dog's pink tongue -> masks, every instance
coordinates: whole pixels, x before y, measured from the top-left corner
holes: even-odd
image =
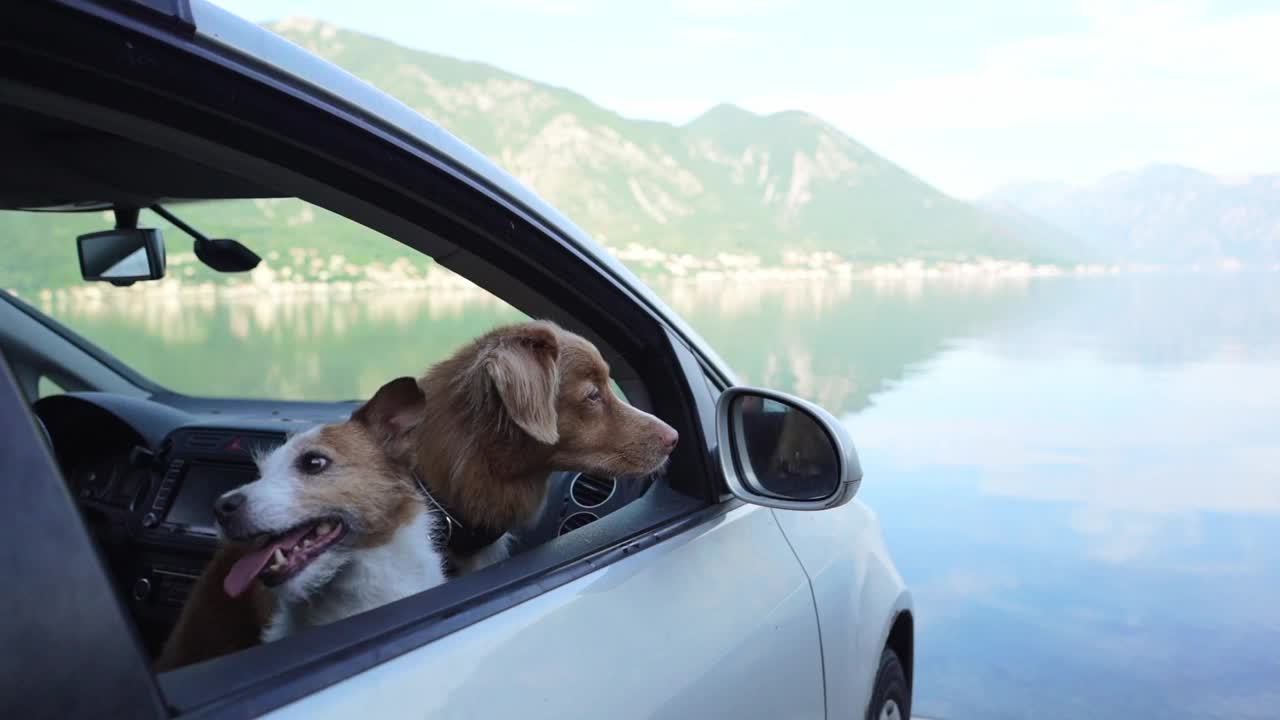
[[[254,580],[268,564],[275,549],[279,548],[283,550],[292,549],[312,528],[308,526],[297,530],[277,540],[268,543],[262,548],[250,552],[235,563],[226,576],[223,583],[224,590],[229,597],[236,598],[245,592]]]

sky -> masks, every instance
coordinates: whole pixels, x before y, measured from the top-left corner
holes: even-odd
[[[948,193],[971,199],[1010,182],[1042,180],[1089,184],[1110,173],[1170,162],[1229,177],[1280,172],[1280,1],[1033,0],[906,0],[895,2],[852,0],[653,0],[641,4],[606,0],[213,0],[217,4],[255,22],[303,15],[380,36],[411,47],[491,64],[534,80],[567,88],[626,116],[683,124],[717,103],[730,102],[760,113],[797,109],[818,115],[885,157]]]

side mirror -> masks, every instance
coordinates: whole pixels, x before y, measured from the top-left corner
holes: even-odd
[[[163,238],[157,229],[118,228],[77,236],[77,242],[81,272],[84,279],[90,281],[104,281],[120,286],[126,286],[140,280],[152,280],[164,277],[166,261]]]
[[[845,427],[829,413],[816,405],[783,393],[748,387],[733,387],[722,393],[717,404],[717,428],[720,462],[726,482],[735,496],[749,503],[792,510],[820,510],[843,505],[853,498],[861,482],[862,472],[856,451]]]

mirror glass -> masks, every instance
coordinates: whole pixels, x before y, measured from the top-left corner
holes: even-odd
[[[83,235],[77,238],[82,275],[84,279],[115,282],[156,279],[164,276],[164,247],[159,231],[152,229],[117,229]]]
[[[730,416],[734,430],[736,454],[744,479],[767,494],[789,500],[818,500],[829,497],[838,490],[840,482],[840,466],[837,447],[818,421],[807,412],[782,402],[761,396],[746,394],[733,400]]]

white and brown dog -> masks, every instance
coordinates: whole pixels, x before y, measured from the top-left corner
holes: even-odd
[[[222,497],[217,511],[227,537],[197,583],[156,667],[165,670],[234,651],[286,633],[298,625],[331,621],[351,608],[372,606],[441,581],[433,572],[413,572],[403,582],[369,570],[389,561],[436,566],[426,524],[446,521],[447,559],[461,572],[471,571],[506,557],[505,534],[534,520],[543,505],[551,472],[578,471],[618,477],[642,477],[660,470],[676,446],[679,434],[666,423],[625,403],[612,392],[607,364],[593,343],[552,323],[540,321],[501,327],[483,335],[431,369],[418,382],[404,377],[387,385],[346,423],[319,428],[294,438],[260,463],[264,479]],[[444,512],[429,515],[412,483],[416,478],[426,487],[427,503]],[[421,546],[410,552],[415,537]]]
[[[386,385],[347,422],[321,426],[298,435],[259,460],[260,479],[221,496],[215,504],[215,514],[227,539],[252,543],[252,548],[231,567],[222,584],[231,599],[242,595],[258,580],[275,595],[275,610],[263,634],[263,641],[273,641],[299,628],[327,624],[425,590],[445,581],[443,556],[431,541],[436,518],[426,505],[408,466],[395,462],[396,453],[387,452],[389,445],[400,444],[406,432],[419,424],[425,412],[425,398],[413,378],[401,378]]]
[[[175,667],[188,661],[280,638],[304,628],[327,624],[432,588],[445,580],[443,552],[431,541],[439,521],[419,490],[408,461],[407,440],[425,414],[425,397],[413,378],[400,378],[385,385],[346,422],[319,426],[296,436],[257,460],[261,478],[219,497],[214,508],[223,539],[217,556],[201,576],[159,662],[159,667]]]

